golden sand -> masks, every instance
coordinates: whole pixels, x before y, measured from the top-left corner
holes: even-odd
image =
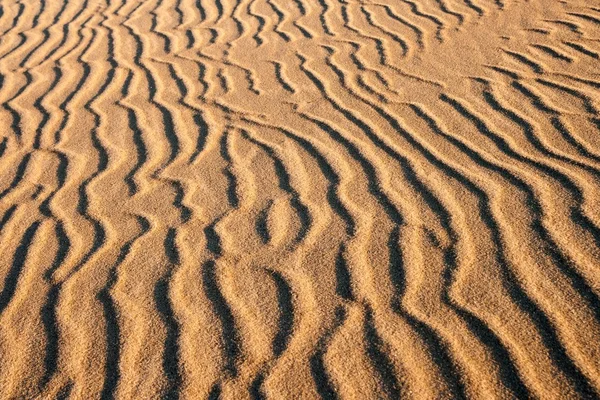
[[[1,0],[0,5],[0,399],[314,399],[595,398],[600,395],[600,27],[600,2],[593,0]]]

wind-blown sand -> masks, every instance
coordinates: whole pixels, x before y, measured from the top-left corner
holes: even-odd
[[[598,398],[600,391],[600,5],[596,0],[148,0],[1,0],[0,17],[0,399],[175,399],[303,399]]]

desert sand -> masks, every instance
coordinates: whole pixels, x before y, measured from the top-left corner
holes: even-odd
[[[600,2],[593,0],[1,0],[0,5],[0,399],[398,399],[571,399],[600,397],[600,13]]]

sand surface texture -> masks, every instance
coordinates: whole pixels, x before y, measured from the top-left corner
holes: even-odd
[[[311,399],[598,398],[600,384],[600,1],[584,0],[0,0],[0,399]]]

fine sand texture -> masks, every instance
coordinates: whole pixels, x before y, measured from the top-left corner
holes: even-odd
[[[0,0],[0,399],[596,399],[600,393],[600,0]]]

